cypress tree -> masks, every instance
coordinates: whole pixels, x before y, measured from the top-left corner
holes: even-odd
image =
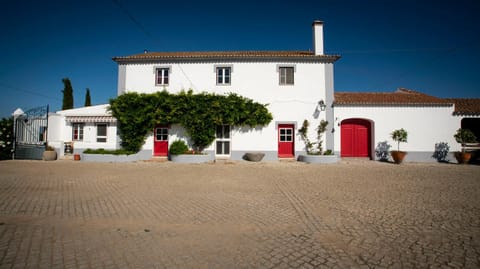
[[[90,91],[88,87],[86,90],[85,102],[84,106],[87,107],[87,106],[91,106],[91,100]]]
[[[73,89],[70,81],[69,78],[63,78],[62,81],[64,85],[64,90],[62,90],[63,96],[62,110],[71,109],[73,108],[73,102],[74,104],[73,97]]]

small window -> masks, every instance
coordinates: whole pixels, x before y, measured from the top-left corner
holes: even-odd
[[[73,123],[72,128],[72,140],[75,141],[83,141],[84,131],[84,124],[82,123]]]
[[[96,125],[97,129],[97,142],[101,142],[102,143],[107,142],[107,124],[101,123],[100,123]]]
[[[230,85],[231,83],[231,67],[217,67],[216,69],[217,81],[217,85]]]
[[[294,85],[294,67],[279,67],[279,81],[280,85]]]
[[[291,128],[280,128],[279,130],[280,134],[279,138],[280,142],[292,142],[293,140],[293,129]]]
[[[169,68],[157,68],[156,71],[156,85],[159,86],[165,86],[169,84]]]
[[[155,141],[168,141],[168,128],[162,127],[160,128],[156,128],[155,131]]]

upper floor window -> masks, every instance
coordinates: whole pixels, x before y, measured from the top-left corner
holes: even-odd
[[[169,77],[170,69],[168,68],[156,68],[156,85],[159,86],[165,86],[169,84]]]
[[[83,141],[84,131],[84,124],[82,123],[73,123],[72,128],[72,140],[75,141]]]
[[[216,67],[216,73],[217,81],[217,85],[230,85],[231,81],[231,67]]]
[[[282,85],[294,85],[294,67],[279,67],[279,84]]]
[[[105,123],[98,123],[96,124],[97,130],[97,142],[107,142],[107,124]]]

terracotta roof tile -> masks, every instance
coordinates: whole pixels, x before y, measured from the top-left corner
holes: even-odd
[[[126,56],[114,57],[113,60],[117,62],[155,61],[156,60],[193,60],[216,59],[257,59],[286,58],[321,60],[329,62],[334,62],[341,57],[337,55],[314,55],[314,53],[309,51],[218,51],[216,52],[208,51],[202,52],[150,52]]]
[[[455,105],[454,115],[469,116],[480,116],[480,98],[446,98],[445,100],[448,102],[454,103]]]
[[[448,101],[416,91],[402,88],[400,88],[394,92],[337,92],[334,94],[335,98],[334,104],[337,105],[441,105],[448,106],[452,105]]]

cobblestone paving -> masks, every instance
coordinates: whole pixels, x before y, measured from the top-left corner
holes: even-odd
[[[364,161],[346,161],[330,165],[310,165],[299,163],[223,163],[199,165],[186,165],[167,163],[98,164],[68,161],[45,162],[37,161],[0,161],[0,268],[480,268],[480,166],[437,164],[407,164],[397,165]]]

